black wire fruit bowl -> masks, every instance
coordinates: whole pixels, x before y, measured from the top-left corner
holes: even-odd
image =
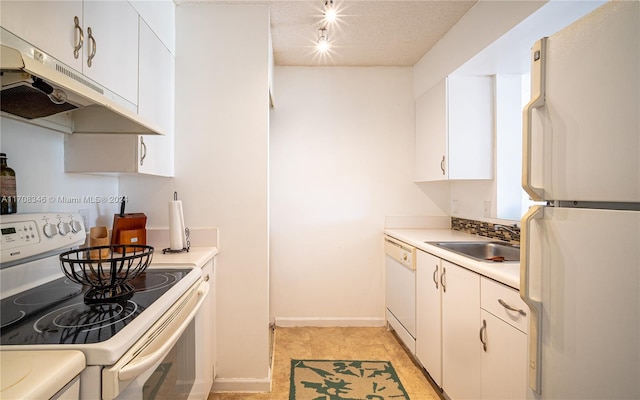
[[[134,288],[130,281],[143,273],[152,260],[154,248],[146,245],[113,245],[109,246],[99,246],[70,250],[59,255],[62,271],[71,281],[84,285],[92,286],[84,295],[85,303],[117,302],[129,299],[133,294]]]

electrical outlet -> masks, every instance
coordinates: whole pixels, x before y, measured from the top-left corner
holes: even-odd
[[[457,215],[459,211],[459,201],[457,200],[452,200],[451,203],[451,214],[453,215]]]
[[[483,204],[483,216],[489,218],[491,217],[491,201],[484,201]]]
[[[80,214],[84,225],[85,231],[89,232],[89,209],[79,209],[78,212]]]

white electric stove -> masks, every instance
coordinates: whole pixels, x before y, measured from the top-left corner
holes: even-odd
[[[197,372],[194,328],[196,315],[208,292],[208,283],[202,280],[200,268],[165,265],[160,268],[148,268],[130,282],[134,289],[128,297],[110,300],[87,302],[85,295],[91,287],[73,282],[62,273],[60,254],[84,245],[86,232],[79,214],[71,213],[6,214],[1,217],[0,280],[0,351],[79,350],[85,355],[87,367],[81,375],[81,398],[94,399],[152,398],[158,393],[171,393],[172,398],[188,398]]]

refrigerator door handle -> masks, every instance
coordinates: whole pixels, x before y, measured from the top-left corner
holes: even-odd
[[[523,108],[523,137],[522,144],[523,152],[522,184],[523,188],[535,202],[544,200],[543,189],[532,185],[532,113],[534,108],[538,108],[545,105],[546,72],[546,50],[547,38],[545,37],[535,42],[532,48],[531,77],[531,101]]]
[[[542,312],[542,303],[531,298],[530,289],[530,275],[531,271],[530,260],[530,236],[531,222],[535,219],[541,219],[544,215],[544,207],[537,205],[530,208],[526,215],[523,217],[522,222],[521,252],[523,256],[520,263],[520,295],[522,299],[530,308],[530,324],[528,336],[529,342],[529,351],[528,380],[530,388],[540,395],[541,391],[541,357],[542,353],[541,344],[542,334],[541,330]]]

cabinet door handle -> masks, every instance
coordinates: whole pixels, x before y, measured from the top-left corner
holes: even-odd
[[[487,352],[487,344],[485,339],[486,333],[487,323],[486,325],[486,320],[483,320],[483,323],[481,329],[480,327],[479,336],[480,340],[483,345],[483,348],[484,352]]]
[[[442,175],[445,175],[445,165],[444,167],[445,161],[445,157],[443,154],[442,160],[440,164],[440,167],[442,171]]]
[[[525,316],[527,315],[525,311],[521,309],[516,309],[516,308],[511,306],[501,299],[498,299],[498,303],[508,310],[517,312],[522,315]]]
[[[140,136],[140,166],[142,166],[144,162],[145,157],[146,159],[147,151],[146,144],[144,143],[143,136]]]
[[[92,67],[92,59],[96,56],[97,46],[95,38],[92,34],[92,30],[91,27],[88,27],[87,30],[89,36],[88,38],[90,42],[90,53],[88,57],[87,62],[88,67]]]
[[[80,25],[78,16],[74,16],[75,32],[77,32],[77,41],[74,47],[74,58],[78,58],[79,57],[80,49],[82,48],[84,40],[84,35],[82,27]]]
[[[440,282],[443,289],[443,292],[446,292],[445,276],[446,272],[446,268],[443,267],[443,271],[441,276],[440,277]]]
[[[436,263],[435,268],[432,278],[435,284],[436,289],[440,288],[439,287],[437,276],[438,270],[438,266]]]

